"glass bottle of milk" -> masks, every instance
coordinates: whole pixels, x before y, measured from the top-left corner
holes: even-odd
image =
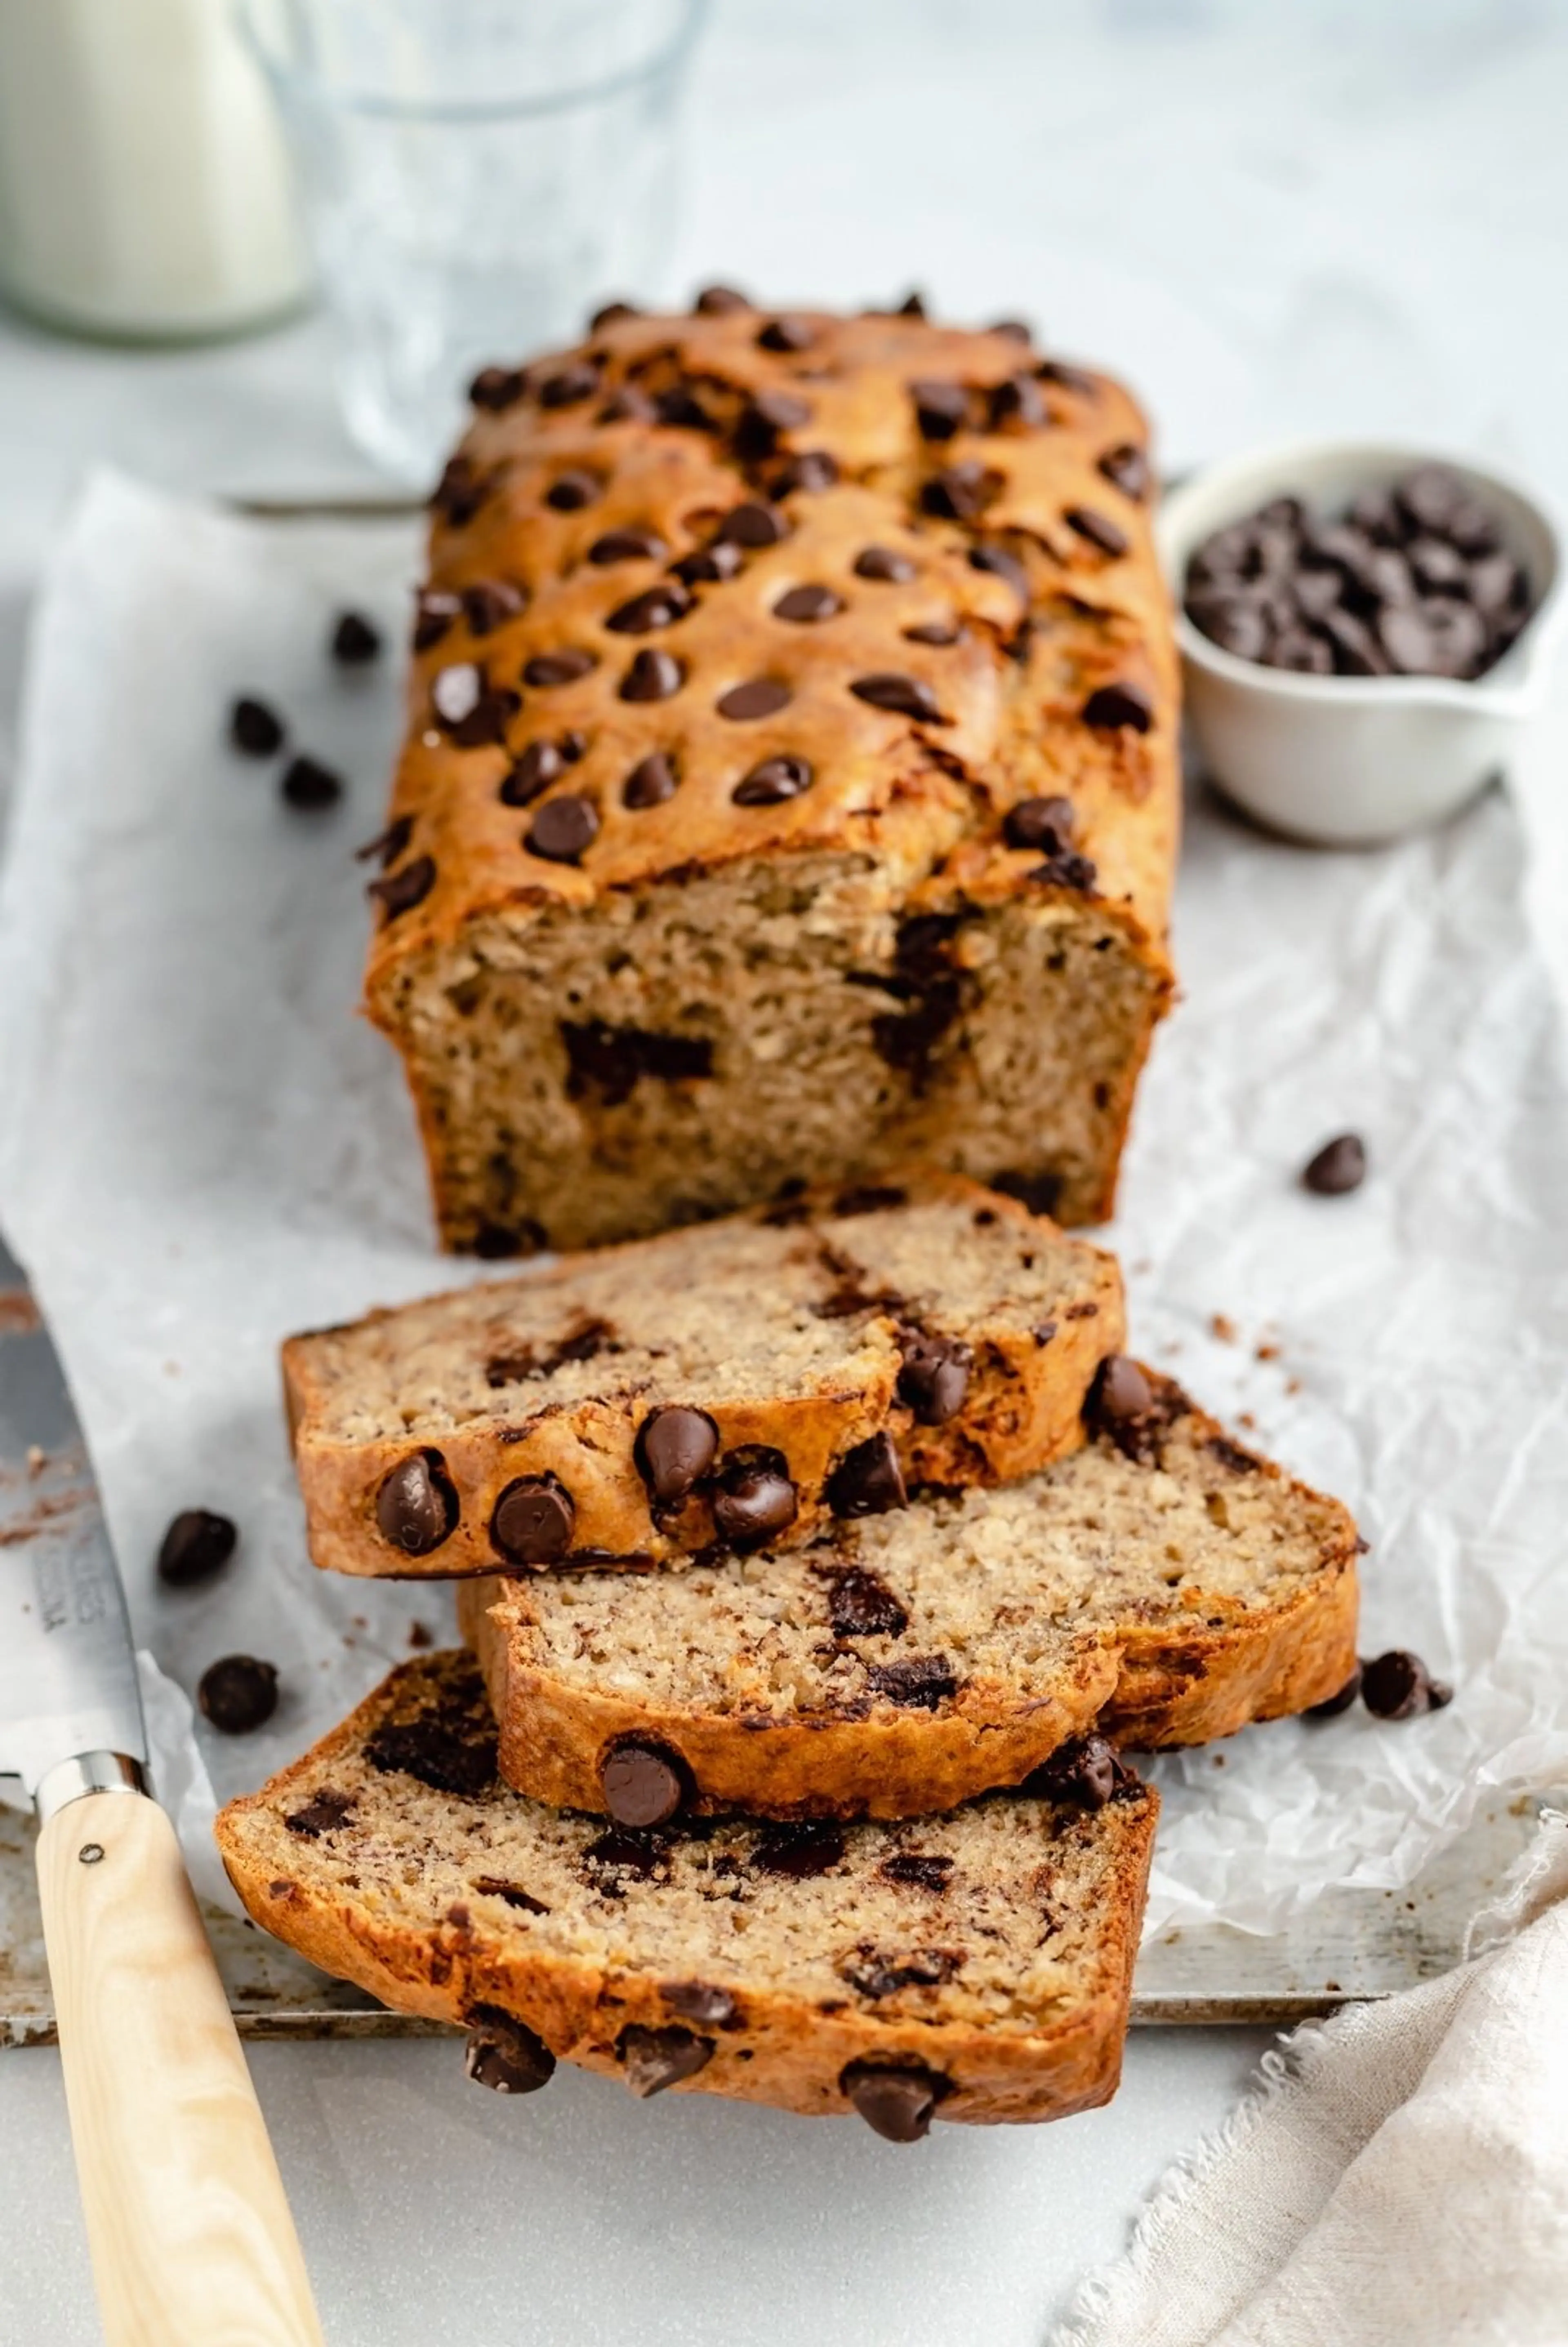
[[[295,214],[287,157],[264,81],[232,26],[230,0],[0,0],[0,292],[41,321],[83,333],[128,340],[186,340],[236,333],[267,323],[297,304],[306,286],[305,253]]]

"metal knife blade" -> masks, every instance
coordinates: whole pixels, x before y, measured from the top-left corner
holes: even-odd
[[[19,1269],[0,1240],[0,1774],[20,1776],[30,1797],[56,1764],[92,1751],[118,1753],[145,1763],[146,1737],[126,1604],[85,1442],[57,1355]]]

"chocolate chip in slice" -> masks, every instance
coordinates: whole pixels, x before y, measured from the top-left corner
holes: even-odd
[[[907,1492],[896,1445],[890,1433],[883,1430],[852,1449],[831,1472],[826,1484],[826,1496],[833,1514],[844,1518],[856,1518],[893,1512],[907,1505]]]
[[[757,500],[748,500],[732,508],[720,524],[716,535],[718,542],[759,548],[781,542],[789,531],[786,519],[773,505]]]
[[[972,1358],[969,1348],[961,1341],[910,1329],[900,1334],[903,1359],[897,1385],[898,1397],[911,1409],[918,1423],[934,1427],[947,1422],[962,1408],[968,1390]]]
[[[857,698],[871,706],[927,723],[945,723],[933,690],[921,680],[898,672],[878,672],[855,680],[848,690]]]
[[[416,857],[399,870],[384,874],[367,884],[366,894],[383,904],[388,922],[416,907],[428,896],[436,880],[436,866],[433,858],[427,855]]]
[[[341,613],[336,620],[330,641],[331,657],[343,666],[361,666],[375,661],[384,647],[381,631],[370,620],[358,611],[348,610]]]
[[[793,697],[792,688],[779,678],[762,677],[745,681],[731,688],[720,696],[715,705],[719,714],[733,722],[751,722],[773,715],[789,704]]]
[[[870,1666],[866,1676],[873,1691],[901,1706],[934,1712],[958,1692],[959,1677],[948,1655],[938,1653]]]
[[[876,1635],[900,1637],[908,1625],[907,1609],[878,1574],[865,1566],[848,1566],[831,1574],[829,1604],[830,1624],[835,1640]]]
[[[687,1497],[700,1480],[708,1473],[719,1450],[719,1433],[713,1419],[705,1412],[688,1405],[666,1405],[653,1409],[643,1420],[635,1442],[635,1461],[656,1503],[674,1504]]]
[[[281,794],[287,805],[299,812],[320,813],[336,805],[343,797],[343,784],[341,775],[314,758],[302,753],[292,758],[280,781]]]
[[[1149,732],[1154,720],[1151,700],[1141,687],[1122,681],[1098,687],[1084,702],[1081,712],[1083,723],[1095,729],[1112,730],[1126,727],[1142,733]]]
[[[420,1556],[432,1553],[448,1538],[458,1522],[459,1505],[456,1493],[440,1453],[433,1449],[413,1453],[392,1469],[384,1479],[376,1494],[375,1515],[383,1537],[405,1554]]]
[[[1101,1363],[1088,1399],[1087,1413],[1093,1423],[1109,1432],[1148,1416],[1154,1407],[1154,1393],[1147,1376],[1138,1362],[1124,1355],[1110,1355]]]
[[[285,731],[282,722],[268,704],[252,696],[241,696],[233,702],[230,715],[230,735],[234,747],[248,755],[261,757],[273,755],[283,743]]]
[[[597,835],[600,825],[597,811],[591,802],[577,794],[562,794],[543,803],[525,835],[524,844],[530,854],[553,862],[575,865]]]
[[[581,468],[569,468],[559,476],[545,493],[545,502],[555,510],[566,512],[579,510],[596,499],[600,493],[600,484],[596,476]]]
[[[1328,1141],[1314,1154],[1304,1169],[1301,1178],[1304,1187],[1318,1195],[1337,1195],[1350,1193],[1362,1185],[1368,1166],[1364,1141],[1356,1133],[1344,1133]]]
[[[955,1861],[949,1855],[900,1851],[891,1854],[877,1870],[883,1879],[899,1887],[919,1889],[939,1895],[948,1889]]]
[[[1127,551],[1129,541],[1125,532],[1116,524],[1095,509],[1082,507],[1072,507],[1065,510],[1063,518],[1074,533],[1109,558],[1120,557]]]
[[[1102,477],[1133,500],[1140,501],[1146,496],[1150,483],[1150,469],[1145,450],[1135,443],[1120,444],[1104,452],[1098,460],[1097,466]]]
[[[1003,821],[1003,836],[1008,847],[1055,856],[1071,847],[1075,814],[1071,801],[1061,794],[1029,798],[1009,808]]]
[[[746,807],[776,805],[800,795],[810,787],[814,772],[808,761],[796,756],[780,755],[764,760],[748,773],[731,793],[734,803]]]
[[[665,542],[651,528],[620,528],[604,532],[589,548],[588,559],[594,565],[603,567],[631,559],[662,560],[669,553]]]
[[[352,1797],[330,1788],[323,1788],[299,1810],[284,1817],[285,1829],[302,1839],[313,1840],[327,1832],[335,1831],[346,1823],[353,1815],[354,1804]]]
[[[234,1655],[216,1660],[203,1674],[198,1686],[198,1702],[204,1717],[224,1734],[247,1734],[261,1727],[275,1711],[278,1696],[278,1673],[274,1665],[246,1655]]]
[[[833,589],[823,584],[806,583],[790,589],[771,607],[774,617],[792,623],[811,624],[824,620],[840,612],[844,607],[842,600]]]
[[[1139,1781],[1105,1737],[1094,1733],[1066,1743],[1027,1778],[1024,1789],[1033,1795],[1071,1802],[1092,1811],[1102,1808],[1120,1791]]]
[[[498,795],[502,803],[510,807],[520,807],[530,804],[563,774],[567,763],[556,743],[539,740],[528,745],[501,784]]]
[[[557,651],[537,654],[528,661],[523,671],[523,683],[537,689],[551,689],[575,682],[589,672],[597,664],[593,653],[579,648],[567,648]]]
[[[715,2049],[713,2040],[678,2024],[660,2028],[630,2024],[621,2030],[616,2047],[624,2063],[627,2085],[643,2100],[697,2074],[707,2065]]]
[[[868,580],[888,583],[905,583],[916,576],[916,564],[900,551],[874,545],[864,548],[853,564],[856,575]]]
[[[1305,1716],[1309,1718],[1327,1718],[1339,1716],[1350,1708],[1361,1689],[1363,1675],[1362,1667],[1358,1662],[1348,1677],[1335,1693],[1322,1701],[1308,1707]]]
[[[1391,1650],[1361,1665],[1360,1693],[1367,1709],[1378,1717],[1400,1720],[1445,1706],[1451,1699],[1451,1688],[1431,1678],[1421,1658],[1406,1650]]]
[[[858,2059],[847,2065],[839,2076],[841,2089],[856,2112],[881,2138],[897,2144],[912,2143],[927,2136],[937,2106],[951,2089],[948,2078],[914,2062],[895,2066]]]
[[[618,688],[620,699],[635,702],[653,702],[670,698],[680,691],[686,678],[683,664],[667,651],[645,647],[638,652]]]
[[[699,1980],[661,1982],[659,1993],[664,2004],[686,2020],[726,2030],[739,2024],[739,2009],[733,1994],[723,1986]]]
[[[845,1859],[845,1840],[842,1827],[832,1821],[803,1820],[764,1826],[750,1861],[754,1870],[778,1879],[796,1881],[815,1879],[825,1874]]]
[[[673,795],[677,786],[677,776],[670,757],[661,752],[653,752],[642,759],[631,770],[622,785],[621,803],[628,810],[643,810],[666,802]]]
[[[815,328],[806,320],[795,315],[785,315],[771,320],[758,332],[757,342],[762,348],[779,353],[797,353],[810,347],[816,338]]]
[[[556,2058],[535,2032],[513,2015],[482,2003],[470,2008],[466,2017],[469,2028],[465,2051],[465,2072],[470,2081],[503,2094],[528,2094],[547,2084],[556,2069]]]
[[[192,1509],[178,1513],[167,1528],[158,1553],[157,1568],[159,1580],[167,1586],[179,1588],[195,1585],[211,1577],[228,1562],[237,1547],[238,1532],[234,1522],[224,1514],[204,1509]]]
[[[917,426],[923,438],[940,442],[950,438],[966,424],[968,400],[967,388],[958,383],[922,380],[910,383],[908,388],[915,405]]]
[[[611,1746],[601,1763],[600,1782],[606,1809],[620,1826],[647,1829],[665,1823],[681,1809],[686,1794],[684,1768],[676,1757],[661,1747],[628,1738]]]
[[[798,1494],[783,1453],[764,1445],[743,1445],[733,1450],[721,1460],[712,1503],[715,1530],[720,1539],[738,1548],[751,1548],[764,1542],[792,1525],[798,1512]]]
[[[494,1550],[508,1562],[538,1571],[558,1563],[569,1549],[576,1521],[575,1502],[564,1484],[552,1472],[516,1479],[502,1489],[490,1519],[489,1534]]]

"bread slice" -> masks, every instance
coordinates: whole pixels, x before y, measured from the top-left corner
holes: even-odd
[[[1120,1358],[1107,1365],[1090,1402],[1095,1439],[1042,1472],[997,1490],[953,1491],[895,1514],[836,1525],[814,1545],[785,1556],[717,1555],[653,1580],[610,1582],[589,1573],[466,1584],[460,1594],[460,1625],[480,1656],[501,1727],[500,1766],[508,1782],[537,1799],[626,1816],[678,1805],[692,1814],[743,1810],[782,1817],[893,1818],[932,1811],[1022,1778],[1059,1745],[1094,1724],[1137,1747],[1197,1743],[1323,1700],[1355,1667],[1357,1534],[1348,1512],[1237,1446],[1172,1382]]]
[[[290,1340],[282,1351],[286,1390],[312,1553],[319,1565],[357,1574],[461,1574],[578,1562],[637,1569],[723,1537],[743,1546],[799,1542],[839,1512],[900,1506],[908,1483],[992,1481],[1029,1471],[1080,1441],[1081,1401],[1101,1359],[1122,1341],[1122,1291],[1115,1261],[1009,1199],[956,1177],[913,1177],[872,1189],[805,1192],[763,1211],[595,1254]]]
[[[402,2010],[470,2025],[471,2073],[517,2091],[544,2082],[558,2057],[617,2075],[641,2096],[677,2085],[830,2116],[857,2108],[880,2131],[906,2140],[931,2117],[967,2122],[1052,2118],[1106,2101],[1116,2086],[1157,1805],[1155,1796],[1091,1753],[1050,1793],[993,1798],[919,1827],[772,1828],[738,1820],[636,1833],[518,1798],[495,1778],[495,1728],[471,1658],[448,1652],[405,1664],[313,1750],[218,1818],[217,1837],[233,1883],[253,1918],[311,1960]]]

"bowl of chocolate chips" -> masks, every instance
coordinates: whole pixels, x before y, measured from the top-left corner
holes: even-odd
[[[1226,794],[1271,829],[1324,845],[1373,845],[1451,815],[1507,765],[1524,726],[1545,698],[1564,608],[1559,533],[1540,501],[1517,484],[1472,464],[1384,445],[1307,444],[1226,461],[1205,469],[1168,496],[1159,524],[1163,556],[1177,600],[1189,720],[1204,769]]]

